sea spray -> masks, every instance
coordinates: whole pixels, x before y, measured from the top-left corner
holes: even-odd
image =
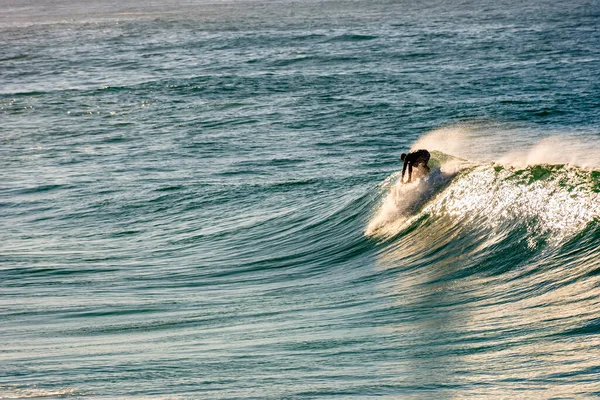
[[[532,128],[527,129],[503,124],[463,123],[437,128],[423,135],[411,147],[411,151],[423,148],[432,151],[481,163],[494,162],[502,165],[523,168],[530,166],[545,164],[553,165],[568,164],[589,169],[600,169],[600,139],[580,138],[569,133],[558,131],[534,132],[541,138],[533,143],[520,138],[528,137]]]
[[[470,165],[462,160],[454,158],[439,152],[433,152],[431,163],[433,168],[428,175],[421,175],[409,183],[403,182],[401,174],[395,173],[388,178],[382,187],[390,189],[383,199],[377,212],[370,221],[365,231],[365,235],[370,236],[374,235],[383,236],[393,235],[407,220],[413,213],[421,207],[437,192],[444,186],[461,170]]]

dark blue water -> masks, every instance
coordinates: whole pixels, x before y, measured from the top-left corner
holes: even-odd
[[[599,1],[477,1],[473,2],[311,1],[117,1],[0,1],[0,398],[305,399],[587,398],[600,396],[600,26]],[[432,151],[431,174],[408,185],[399,184],[400,153],[424,147]]]

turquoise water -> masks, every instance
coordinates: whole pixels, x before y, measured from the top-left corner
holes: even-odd
[[[0,25],[0,398],[169,399],[314,399],[587,398],[600,396],[600,278],[600,4],[596,1],[485,1],[466,2],[318,1],[110,2],[1,0]],[[424,147],[432,151],[432,173],[406,186],[398,183],[401,152]]]

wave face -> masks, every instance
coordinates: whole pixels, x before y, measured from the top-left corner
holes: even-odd
[[[337,0],[160,0],[0,0],[0,399],[164,399],[309,400],[594,398],[600,396],[600,243],[598,181],[600,153],[600,47],[598,2],[538,0],[409,1]],[[401,153],[421,148],[430,150],[432,173],[410,184],[398,185]]]
[[[429,373],[434,381],[469,386],[466,396],[485,397],[491,393],[488,384],[502,388],[491,396],[502,398],[510,394],[517,395],[510,382],[523,379],[535,381],[541,396],[568,396],[573,393],[597,394],[598,364],[589,356],[600,344],[597,311],[600,304],[600,171],[565,165],[538,165],[521,169],[493,164],[471,165],[440,183],[440,178],[421,178],[420,182],[384,190],[365,234],[382,243],[378,251],[377,269],[393,278],[383,284],[384,290],[393,293],[394,305],[405,322],[391,329],[410,338],[402,342],[408,346],[423,346],[422,354],[441,354],[446,363],[439,364],[438,356],[426,357],[416,366],[405,367],[413,373]],[[408,213],[406,208],[394,204],[407,204],[407,197],[419,206]],[[522,390],[531,390],[525,383]],[[574,364],[563,364],[568,359]]]

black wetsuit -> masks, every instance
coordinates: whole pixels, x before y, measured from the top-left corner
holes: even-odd
[[[407,183],[411,182],[412,174],[412,168],[422,165],[428,173],[430,169],[427,164],[430,158],[430,153],[426,150],[421,149],[410,153],[405,156],[404,160],[404,164],[402,174],[402,181],[404,181],[404,177],[407,166],[408,166],[408,179]]]

